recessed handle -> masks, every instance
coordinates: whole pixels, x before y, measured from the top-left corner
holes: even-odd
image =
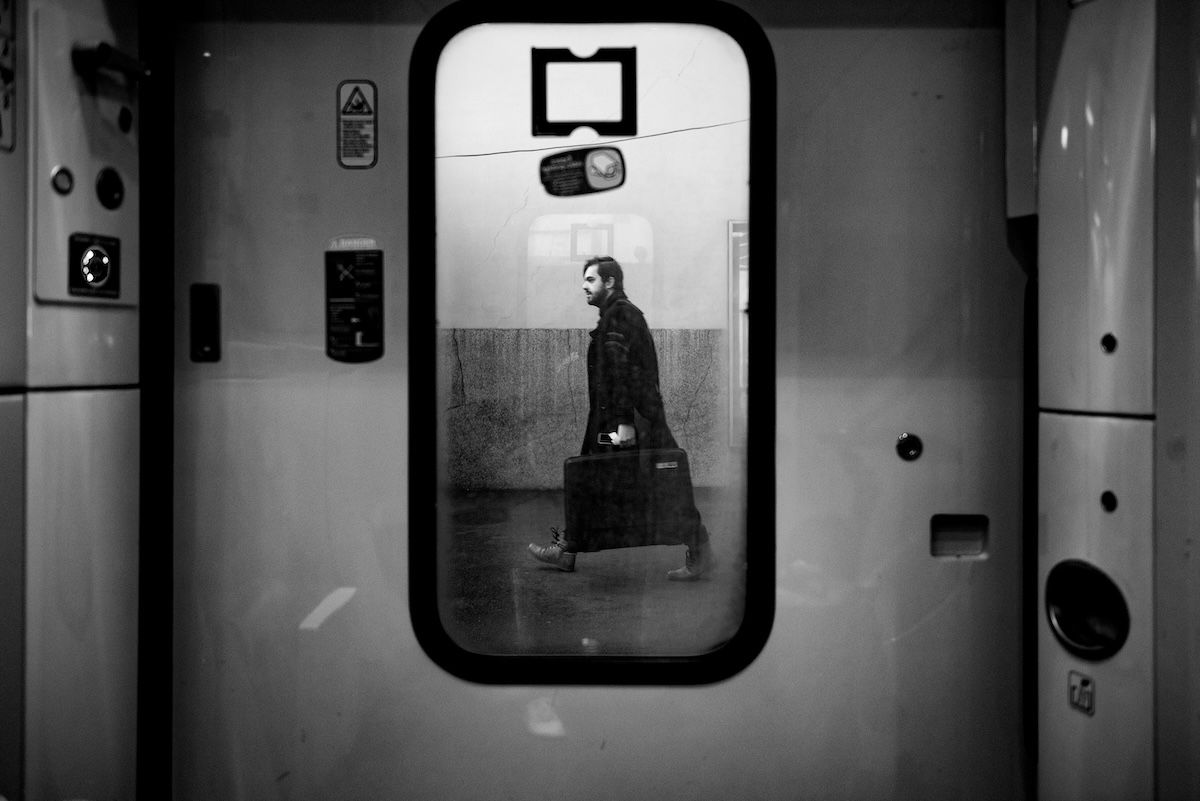
[[[150,77],[150,69],[141,61],[106,42],[101,42],[94,45],[76,45],[72,50],[72,62],[76,71],[86,79],[93,79],[98,71],[105,70],[119,73],[134,81],[141,80]]]
[[[221,358],[220,289],[218,284],[204,283],[195,283],[190,286],[190,353],[192,362],[219,362]]]

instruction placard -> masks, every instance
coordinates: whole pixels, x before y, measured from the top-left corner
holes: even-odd
[[[381,357],[383,353],[383,293],[382,250],[371,249],[367,250],[326,250],[326,311],[327,355],[333,360],[353,363],[370,361]]]
[[[345,80],[339,84],[337,94],[337,151],[339,165],[349,169],[362,169],[374,167],[377,161],[378,95],[375,84],[368,80]]]

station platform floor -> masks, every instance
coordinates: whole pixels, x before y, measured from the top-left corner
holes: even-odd
[[[735,633],[741,624],[745,597],[745,515],[740,493],[696,486],[695,502],[709,531],[716,567],[692,583],[667,580],[667,572],[684,564],[686,549],[684,545],[639,547],[578,554],[573,573],[536,561],[527,551],[528,543],[547,544],[552,538],[550,526],[563,526],[562,490],[458,491],[451,496],[443,529],[450,529],[450,541],[444,544],[439,590],[443,620],[450,637],[463,649],[481,654],[600,654],[654,656],[699,655],[717,647]]]

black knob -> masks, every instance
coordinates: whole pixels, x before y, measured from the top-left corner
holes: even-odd
[[[919,437],[914,434],[905,432],[898,436],[896,447],[897,452],[901,459],[908,461],[913,461],[921,456],[923,449],[923,444]]]
[[[101,204],[107,209],[114,210],[120,206],[124,199],[125,189],[122,179],[115,169],[107,167],[101,170],[97,178],[96,187],[97,194]]]
[[[93,287],[103,286],[108,280],[111,274],[112,264],[111,258],[105,249],[99,245],[93,244],[85,250],[80,260],[80,270],[86,285]]]

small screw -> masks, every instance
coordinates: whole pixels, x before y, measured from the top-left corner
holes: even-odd
[[[906,432],[900,435],[897,439],[896,450],[901,459],[908,461],[913,461],[921,456],[923,449],[923,444],[919,437],[914,434]]]

